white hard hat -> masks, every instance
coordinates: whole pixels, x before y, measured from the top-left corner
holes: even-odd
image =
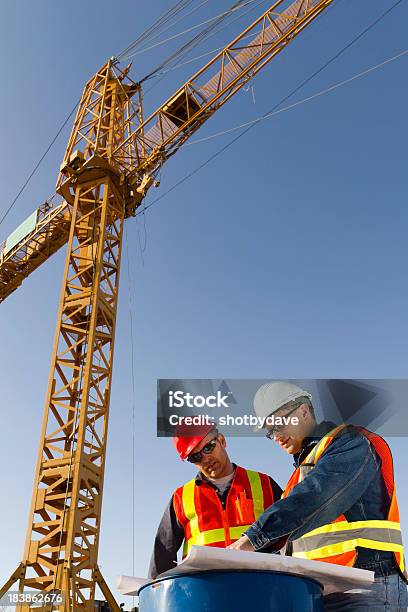
[[[265,418],[269,416],[289,402],[301,397],[305,397],[311,400],[313,395],[296,385],[283,381],[275,381],[273,382],[269,382],[261,386],[256,393],[254,399],[254,409],[257,416]]]

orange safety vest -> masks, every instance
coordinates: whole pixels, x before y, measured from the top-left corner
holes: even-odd
[[[393,468],[392,454],[387,444],[383,438],[363,428],[354,427],[369,440],[382,462],[381,473],[388,493],[391,500],[386,520],[366,520],[349,522],[344,515],[340,515],[331,523],[324,525],[305,534],[292,542],[292,556],[343,565],[354,566],[357,556],[357,547],[393,552],[398,566],[405,576],[404,555]],[[282,497],[287,497],[298,483],[302,481],[314,467],[329,445],[348,425],[342,425],[335,428],[322,438],[294,472],[288,482]]]
[[[173,504],[176,516],[184,531],[183,559],[187,554],[192,545],[199,545],[219,547],[224,548],[241,537],[251,525],[274,501],[273,491],[269,477],[264,474],[237,466],[227,497],[224,510],[216,490],[204,480],[197,486],[195,478],[177,489],[173,496]]]

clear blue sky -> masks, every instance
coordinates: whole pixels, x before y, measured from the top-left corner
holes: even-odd
[[[407,376],[407,244],[406,169],[407,56],[340,89],[264,122],[150,209],[143,218],[126,223],[133,295],[136,429],[135,575],[145,575],[156,526],[172,490],[193,475],[191,466],[179,463],[169,440],[155,438],[156,378],[403,378]],[[106,59],[122,50],[174,1],[158,0],[153,3],[123,0],[114,8],[107,0],[72,1],[69,5],[45,0],[39,3],[5,0],[0,5],[0,51],[3,58],[0,116],[2,139],[0,171],[1,194],[0,213],[5,210],[81,93],[83,84]],[[0,356],[2,436],[0,455],[3,501],[0,506],[1,582],[19,563],[23,549],[64,258],[61,252],[28,279],[0,308]],[[345,45],[393,3],[382,0],[335,0],[331,8],[254,80],[255,105],[251,91],[238,94],[199,133],[200,138],[260,116]],[[129,291],[129,277],[125,258],[122,274],[99,562],[112,588],[117,574],[132,572],[131,511],[132,438],[131,425],[132,396]],[[406,49],[407,2],[402,2],[391,14],[293,98],[293,102],[347,78]],[[65,131],[0,229],[1,241],[52,192],[68,135]],[[232,439],[229,445],[233,461],[270,473],[283,484],[290,472],[290,460],[266,440]],[[183,149],[164,167],[161,188],[147,197],[148,204],[230,140],[229,135]],[[202,60],[172,72],[145,99],[145,114],[177,88]],[[404,485],[405,439],[392,439],[404,526],[408,526],[408,495]],[[135,57],[131,75],[136,81],[176,47],[168,43]],[[191,53],[190,58],[224,44],[260,12],[260,7]],[[230,5],[228,0],[209,1],[188,23],[202,22]],[[184,22],[171,30],[173,34],[187,26]]]

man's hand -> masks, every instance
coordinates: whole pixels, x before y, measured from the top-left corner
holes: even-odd
[[[243,535],[242,537],[238,539],[235,543],[230,544],[227,548],[229,549],[254,552],[255,550],[252,544],[249,539],[246,535]]]

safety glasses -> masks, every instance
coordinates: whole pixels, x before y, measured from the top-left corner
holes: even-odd
[[[272,440],[276,434],[277,434],[284,430],[287,425],[285,424],[281,424],[283,425],[274,425],[273,427],[269,428],[265,435],[268,439]],[[300,403],[299,405],[298,405],[287,412],[286,413],[277,415],[277,416],[282,417],[286,417],[286,418],[298,409],[301,405]]]
[[[193,453],[192,453],[187,457],[187,461],[191,462],[192,463],[198,463],[202,460],[203,454],[211,454],[213,451],[217,443],[218,438],[218,434],[217,436],[208,442],[200,451]]]

